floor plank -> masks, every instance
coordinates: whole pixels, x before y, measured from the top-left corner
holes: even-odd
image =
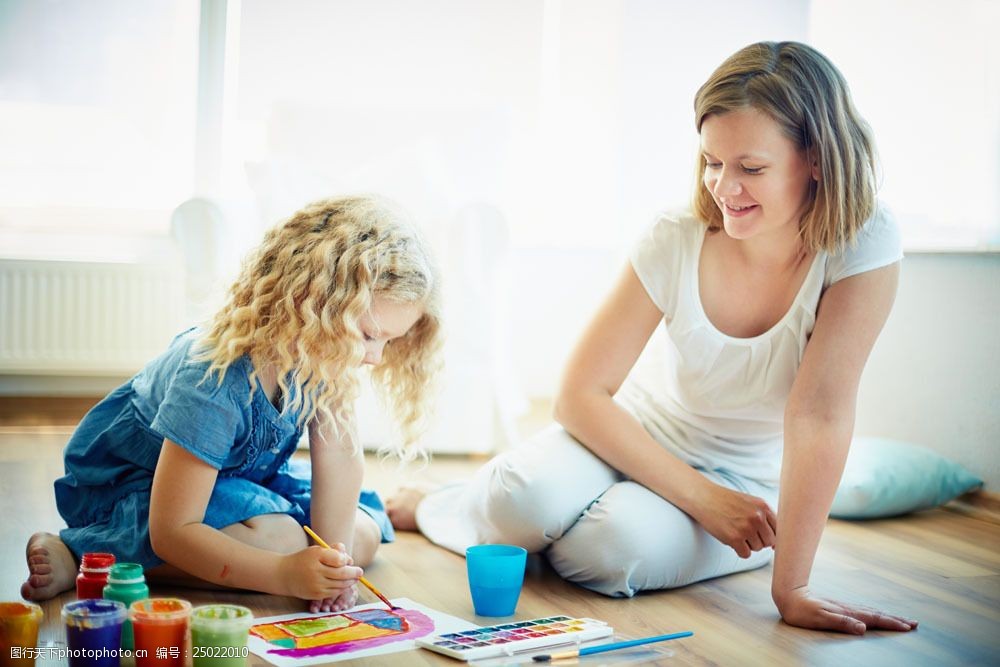
[[[631,600],[608,599],[564,582],[555,575],[542,556],[531,556],[516,619],[564,613],[599,618],[613,624],[620,634],[635,637],[685,629],[694,630],[696,637],[673,643],[674,656],[654,663],[666,665],[1000,665],[1000,525],[951,511],[935,510],[890,520],[848,522],[831,520],[817,556],[812,585],[820,593],[864,602],[920,619],[920,629],[907,635],[875,631],[862,638],[796,629],[782,623],[769,597],[770,568],[724,577],[676,590],[642,594]],[[0,563],[0,599],[15,600],[26,572],[23,550],[27,537],[37,529],[58,530],[61,524],[52,495],[52,481],[62,473],[61,450],[67,430],[0,428]],[[396,543],[384,546],[366,575],[390,596],[411,598],[432,607],[485,625],[496,621],[474,616],[465,581],[464,559],[429,544],[418,535],[402,533]],[[261,616],[301,610],[298,600],[250,593],[226,593],[161,587],[154,590],[157,595],[179,594],[196,604],[230,600],[250,607]],[[443,482],[469,475],[481,461],[443,456],[418,474]],[[413,651],[352,662],[361,665],[454,665],[459,663],[425,652]],[[383,493],[391,492],[410,472],[371,460],[368,469],[371,484]],[[63,603],[74,599],[71,593],[45,604],[46,619],[40,642],[64,642],[65,633],[58,616]],[[254,658],[250,664],[267,664]]]

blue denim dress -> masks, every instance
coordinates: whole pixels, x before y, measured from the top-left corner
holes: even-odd
[[[188,356],[196,335],[193,329],[177,336],[165,352],[95,406],[82,420],[65,448],[65,475],[54,482],[57,506],[68,527],[59,535],[78,559],[84,552],[112,552],[119,561],[136,562],[147,568],[164,563],[152,550],[149,537],[149,513],[152,479],[164,438],[168,438],[219,471],[203,522],[218,529],[263,514],[284,512],[303,524],[310,522],[311,473],[308,462],[289,461],[303,432],[296,426],[294,414],[281,414],[269,401],[259,386],[251,398],[249,375],[253,366],[246,356],[229,366],[220,385],[216,375],[205,379],[206,362],[192,362]],[[380,525],[383,543],[393,540],[393,528],[375,491],[362,490],[358,506]]]

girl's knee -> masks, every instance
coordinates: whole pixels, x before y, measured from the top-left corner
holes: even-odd
[[[258,547],[282,553],[293,553],[306,548],[309,543],[307,537],[300,524],[289,515],[276,513],[256,516],[242,522],[238,525],[247,531],[240,531],[233,536]]]
[[[358,510],[355,524],[352,553],[351,555],[355,566],[365,568],[370,565],[381,542],[382,536],[381,529],[372,517],[362,510]]]

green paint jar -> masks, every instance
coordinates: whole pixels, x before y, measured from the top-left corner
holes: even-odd
[[[149,592],[141,565],[134,563],[118,563],[112,566],[108,578],[108,583],[103,590],[103,598],[120,601],[128,608],[136,601],[148,598]],[[122,648],[130,650],[134,648],[133,632],[131,620],[126,619],[122,627]]]
[[[247,607],[227,604],[217,604],[197,607],[193,610],[191,618],[191,629],[192,651],[194,667],[244,667],[247,663],[249,630],[253,623],[253,614]]]

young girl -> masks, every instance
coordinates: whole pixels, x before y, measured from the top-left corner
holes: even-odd
[[[439,365],[439,282],[425,245],[396,211],[375,197],[349,197],[312,203],[269,232],[230,290],[228,302],[205,330],[192,329],[175,338],[165,353],[95,406],[81,422],[65,449],[66,475],[55,482],[57,506],[68,527],[57,535],[35,534],[26,546],[30,574],[21,591],[25,599],[44,600],[72,587],[81,554],[94,551],[112,552],[118,560],[141,563],[150,579],[251,589],[310,600],[312,611],[342,610],[355,604],[357,582],[380,542],[391,541],[393,532],[376,493],[362,490],[363,462],[351,407],[359,392],[358,372],[363,363],[374,366],[372,373],[398,419],[406,443],[413,443],[428,402],[428,383]],[[309,432],[311,476],[289,460],[305,428]],[[308,523],[336,549],[309,546],[301,525]],[[405,444],[396,453],[412,457],[412,444]]]
[[[389,501],[389,514],[398,528],[418,528],[433,541],[457,551],[477,542],[513,543],[542,552],[561,576],[609,596],[631,596],[641,590],[670,588],[765,565],[775,556],[771,595],[786,623],[860,634],[869,628],[909,631],[916,622],[853,604],[818,598],[808,588],[811,566],[852,438],[856,393],[864,364],[893,304],[902,253],[897,225],[875,199],[874,145],[868,128],[856,112],[841,74],[824,56],[804,44],[756,43],[730,56],[698,91],[694,105],[701,146],[693,211],[660,216],[633,248],[631,260],[571,355],[555,405],[556,426],[486,464],[470,484],[429,492],[412,487]],[[627,377],[651,336],[662,323],[668,340],[667,360],[651,383]]]

